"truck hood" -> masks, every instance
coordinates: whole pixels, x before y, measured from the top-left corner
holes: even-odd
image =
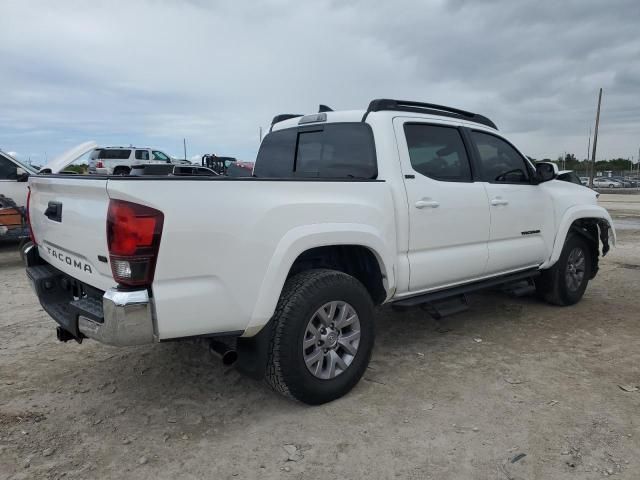
[[[73,162],[98,146],[95,141],[87,141],[68,150],[58,156],[41,168],[40,172],[45,173],[53,173],[55,174],[60,172]]]

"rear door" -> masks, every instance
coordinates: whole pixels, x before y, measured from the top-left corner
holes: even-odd
[[[150,151],[147,149],[136,149],[135,152],[134,164],[147,164],[152,163],[150,159]]]
[[[477,160],[478,174],[487,192],[491,221],[491,228],[488,252],[487,274],[497,274],[540,265],[546,258],[545,234],[550,235],[553,230],[553,210],[550,199],[531,179],[532,171],[526,159],[506,140],[492,133],[471,129],[469,133]]]
[[[414,292],[441,287],[472,280],[483,276],[487,264],[490,217],[486,193],[482,184],[473,181],[470,157],[465,147],[460,129],[455,126],[425,123],[415,119],[395,118],[394,123],[408,203],[410,227],[409,237],[410,291]]]
[[[65,177],[61,176],[43,177],[35,175],[28,180],[31,190],[30,206],[30,220],[40,256],[56,268],[81,281],[102,290],[115,286],[108,260],[108,252],[106,236],[106,221],[109,199],[106,188],[107,180],[87,176]]]

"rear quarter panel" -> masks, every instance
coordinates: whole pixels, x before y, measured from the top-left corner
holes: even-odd
[[[372,249],[381,260],[388,288],[393,288],[396,247],[394,209],[390,190],[384,181],[308,181],[232,180],[217,179],[185,180],[172,178],[165,180],[143,180],[111,179],[108,184],[109,197],[144,204],[163,211],[165,218],[157,266],[152,290],[157,313],[159,338],[163,339],[232,331],[242,331],[249,335],[257,332],[271,317],[291,264],[304,250],[318,246],[349,243],[362,245]]]

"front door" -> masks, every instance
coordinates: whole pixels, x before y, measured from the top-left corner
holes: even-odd
[[[511,144],[496,135],[478,130],[471,130],[470,135],[475,149],[478,166],[478,175],[487,191],[491,220],[491,230],[488,250],[489,256],[486,273],[490,275],[537,266],[544,262],[546,255],[546,248],[544,240],[545,230],[553,230],[553,211],[550,205],[550,201],[539,186],[531,181],[532,170],[527,161]]]
[[[488,201],[483,183],[473,181],[469,155],[465,148],[459,128],[441,124],[431,124],[408,118],[395,118],[394,125],[407,197],[409,214],[409,240],[408,251],[410,271],[409,291],[414,292],[439,288],[476,279],[484,275],[488,256],[487,243],[489,239],[490,222]]]

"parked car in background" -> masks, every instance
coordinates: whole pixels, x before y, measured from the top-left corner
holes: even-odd
[[[89,164],[89,174],[116,175],[129,175],[132,166],[141,164],[164,163],[174,163],[169,155],[159,150],[147,147],[140,148],[136,147],[102,147],[96,149],[91,153],[88,164]]]
[[[624,186],[621,182],[610,177],[596,177],[593,181],[593,186],[601,188],[621,188]]]
[[[582,176],[578,178],[580,179],[580,181],[583,186],[588,186],[589,184],[589,177]]]
[[[168,175],[177,176],[218,176],[218,174],[209,168],[193,165],[180,164],[178,165],[162,163],[158,164],[144,164],[132,166],[129,176],[157,175],[156,176]]]
[[[0,151],[0,194],[14,202],[16,206],[23,207],[26,205],[27,189],[27,184],[26,182],[28,175],[37,173],[36,169],[19,161],[7,153]]]
[[[254,162],[243,162],[237,161],[230,164],[227,168],[226,175],[232,177],[251,177],[253,172]]]
[[[558,172],[557,180],[558,179],[559,180],[568,182],[583,186],[583,184],[581,180],[574,171],[570,170],[562,170]]]
[[[79,153],[95,147],[96,143],[90,141],[72,148],[66,151],[52,160],[40,169],[28,164],[21,162],[9,154],[0,150],[0,194],[7,199],[11,199],[17,207],[25,207],[27,198],[27,183],[28,177],[39,173],[56,174],[62,172],[77,158]]]
[[[634,181],[629,178],[622,177],[618,176],[614,176],[612,177],[608,177],[616,180],[622,184],[624,188],[632,188],[637,187],[637,182]]]

